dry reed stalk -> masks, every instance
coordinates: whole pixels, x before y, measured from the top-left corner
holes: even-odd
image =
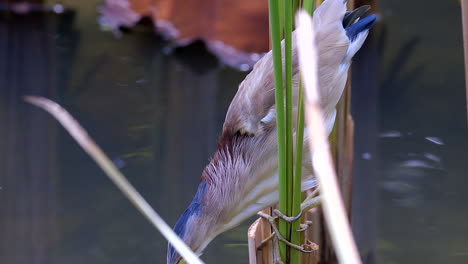
[[[315,264],[319,262],[321,253],[320,253],[322,242],[322,231],[323,226],[321,222],[322,216],[320,208],[316,207],[309,210],[305,213],[304,218],[305,220],[312,221],[312,226],[308,228],[305,232],[305,238],[306,244],[310,246],[309,250],[312,249],[314,250],[314,253],[303,253],[301,257],[301,264]]]
[[[301,264],[317,264],[319,261],[319,246],[315,243],[311,242],[310,240],[306,240],[305,244],[303,245],[305,250],[313,251],[313,253],[301,253]]]
[[[254,264],[261,263],[261,256],[259,256],[259,251],[261,250],[257,250],[258,247],[263,237],[263,236],[262,232],[257,231],[261,228],[259,226],[262,219],[263,218],[259,218],[253,223],[252,223],[248,230],[248,244],[249,262],[250,264]]]
[[[324,228],[323,221],[323,216],[322,211],[320,207],[314,207],[316,208],[312,208],[307,211],[304,217],[305,220],[312,221],[312,226],[307,229],[305,233],[305,238],[319,245],[321,251],[323,248],[322,249],[323,241],[323,232]],[[309,195],[313,192],[311,190],[307,190],[307,195]]]
[[[350,114],[350,81],[349,77],[342,97],[337,106],[337,114],[335,126],[336,126],[336,141],[333,147],[334,160],[336,165],[336,169],[341,192],[342,192],[346,210],[350,212],[351,197],[350,195],[352,187],[352,174],[349,165],[349,160],[352,156],[352,148],[350,153],[349,151],[352,144],[352,136],[353,128],[348,126],[352,123],[352,118]]]
[[[352,191],[352,186],[353,180],[352,176],[354,152],[354,122],[351,115],[349,113],[346,120],[345,137],[345,145],[343,149],[341,165],[342,170],[341,171],[341,175],[346,175],[346,177],[343,177],[341,182],[344,201],[345,201],[345,207],[348,213],[349,218],[351,215]]]
[[[113,163],[105,154],[101,149],[88,134],[84,128],[63,108],[58,104],[46,98],[35,96],[25,96],[24,100],[46,111],[50,114],[62,125],[84,150],[98,165],[110,179],[122,192],[130,201],[161,233],[174,247],[187,263],[199,264],[203,263],[192,251],[173,231],[130,183],[122,173],[117,169]]]
[[[464,51],[465,71],[465,78],[466,92],[467,108],[467,112],[468,110],[468,2],[466,1],[461,1],[462,16],[463,32]],[[468,111],[467,113],[467,120],[468,118]]]
[[[298,34],[298,42],[299,60],[301,68],[302,76],[306,92],[305,106],[306,112],[306,122],[308,128],[311,157],[315,174],[321,188],[322,206],[332,240],[338,259],[340,263],[361,263],[348,220],[337,179],[324,126],[323,114],[320,106],[320,102],[317,79],[317,57],[312,22],[310,16],[304,12],[299,12],[297,16]]]

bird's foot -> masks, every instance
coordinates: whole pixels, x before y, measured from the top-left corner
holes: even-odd
[[[304,212],[305,211],[309,209],[313,208],[319,205],[320,205],[320,196],[317,196],[318,188],[301,203],[301,209],[298,215],[293,217],[286,216],[277,209],[273,209],[273,214],[278,217],[289,223],[296,221],[301,218]],[[305,223],[309,226],[311,224],[307,223]],[[302,225],[301,228],[302,230]]]
[[[289,223],[291,223],[300,219],[304,211],[317,206],[320,204],[320,196],[318,196],[318,189],[317,189],[305,199],[301,205],[301,210],[297,216],[291,217],[286,216],[277,209],[273,211],[274,216],[271,216],[262,212],[258,212],[257,215],[269,221],[270,224],[273,230],[272,234],[262,241],[258,247],[260,249],[264,247],[267,242],[274,238],[299,251],[305,253],[313,253],[315,250],[309,250],[304,247],[306,245],[297,245],[290,242],[283,237],[280,233],[277,226],[277,220],[280,218]],[[300,224],[300,229],[296,230],[298,232],[306,231],[312,224],[312,221],[308,221]],[[275,261],[275,263],[281,263],[276,261]]]
[[[320,205],[321,200],[321,196],[316,194],[318,193],[318,190],[319,189],[317,189],[308,196],[306,198],[301,204],[301,212],[303,212],[310,209],[318,206],[319,205]]]
[[[278,229],[276,221],[278,218],[278,216],[271,216],[262,212],[258,212],[257,215],[269,221],[270,224],[273,230],[272,235],[271,235],[266,239],[261,242],[260,247],[265,243],[274,238],[297,250],[304,253],[311,253],[315,251],[311,250],[306,250],[303,245],[297,245],[286,240],[280,233]]]
[[[303,213],[301,210],[298,215],[294,217],[289,217],[280,212],[278,209],[274,209],[273,212],[274,215],[280,218],[289,223],[291,223],[301,218]]]
[[[301,232],[305,231],[312,225],[312,221],[305,221],[305,223],[301,223],[300,225],[300,229],[296,230],[297,232]]]

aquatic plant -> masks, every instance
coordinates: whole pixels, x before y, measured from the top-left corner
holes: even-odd
[[[269,0],[270,33],[274,67],[274,74],[277,129],[279,190],[279,210],[284,214],[288,216],[297,216],[300,212],[301,196],[301,176],[302,152],[304,124],[304,114],[302,94],[303,94],[301,85],[299,85],[298,100],[295,104],[298,106],[297,115],[297,123],[296,128],[293,128],[293,101],[292,60],[293,40],[292,36],[294,15],[293,12],[302,7],[312,14],[314,4],[314,0],[306,0],[303,2],[296,0],[292,1],[278,0]],[[300,234],[292,231],[299,229],[299,219],[290,224],[283,220],[279,220],[279,230],[282,236],[294,244],[300,244]],[[282,260],[292,263],[299,263],[300,259],[300,251],[292,250],[281,242],[279,246]],[[296,130],[296,149],[293,154],[293,131]],[[284,65],[282,59],[281,39],[284,35]]]

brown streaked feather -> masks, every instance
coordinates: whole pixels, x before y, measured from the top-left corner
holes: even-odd
[[[225,122],[223,128],[223,133],[232,134],[239,132],[242,134],[259,134],[261,128],[259,125],[261,119],[268,114],[269,110],[274,103],[274,84],[273,67],[271,51],[256,63],[252,71],[239,86],[238,91],[232,101],[227,112]]]
[[[250,135],[259,135],[262,131],[262,125],[260,121],[267,115],[275,104],[273,61],[272,51],[268,51],[255,65],[252,71],[239,86],[239,88],[229,107],[223,128],[223,132],[230,133],[238,133]],[[293,61],[293,83],[297,84],[294,90],[294,98],[297,93],[298,62],[296,48],[294,45],[292,53]],[[284,41],[282,41],[281,45],[284,55]],[[293,39],[296,37],[293,34]],[[283,63],[284,65],[284,56]]]
[[[345,13],[345,6],[337,1],[325,1],[322,5],[323,7],[316,10],[314,17],[315,28],[320,29],[316,32],[316,36],[319,58],[319,82],[321,89],[322,106],[327,114],[333,112],[336,105],[343,91],[347,76],[340,67],[349,45],[349,40],[342,25],[342,21]],[[272,111],[274,113],[275,100],[274,87],[273,62],[272,52],[270,51],[256,64],[251,72],[240,85],[238,90],[229,107],[223,128],[223,133],[232,134],[239,133],[244,135],[258,135],[262,133],[263,125],[261,121],[264,118]],[[293,37],[293,97],[296,98],[297,94],[297,86],[299,75],[299,69],[295,41],[295,31]],[[281,42],[282,48],[284,51],[284,41]],[[273,117],[270,121],[275,121]],[[292,100],[296,103],[297,100]]]

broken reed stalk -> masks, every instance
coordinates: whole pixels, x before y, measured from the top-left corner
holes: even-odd
[[[64,127],[83,149],[92,158],[111,180],[143,215],[151,222],[174,247],[177,251],[188,263],[199,264],[203,263],[193,252],[173,231],[148,203],[128,181],[122,173],[117,169],[113,163],[75,119],[63,108],[58,104],[46,98],[34,96],[25,96],[24,100],[48,112]]]
[[[306,92],[305,102],[306,118],[306,122],[308,125],[309,141],[312,163],[316,177],[319,183],[322,199],[322,206],[334,247],[337,253],[339,263],[361,263],[348,220],[338,185],[335,171],[329,145],[325,131],[323,114],[320,106],[320,102],[317,79],[317,52],[314,38],[312,21],[310,16],[305,11],[299,11],[296,17],[298,50],[299,60],[301,70],[302,78]]]
[[[465,81],[466,90],[467,118],[468,121],[468,2],[466,1],[461,1],[462,20],[463,30],[463,34],[464,52],[465,72]]]

